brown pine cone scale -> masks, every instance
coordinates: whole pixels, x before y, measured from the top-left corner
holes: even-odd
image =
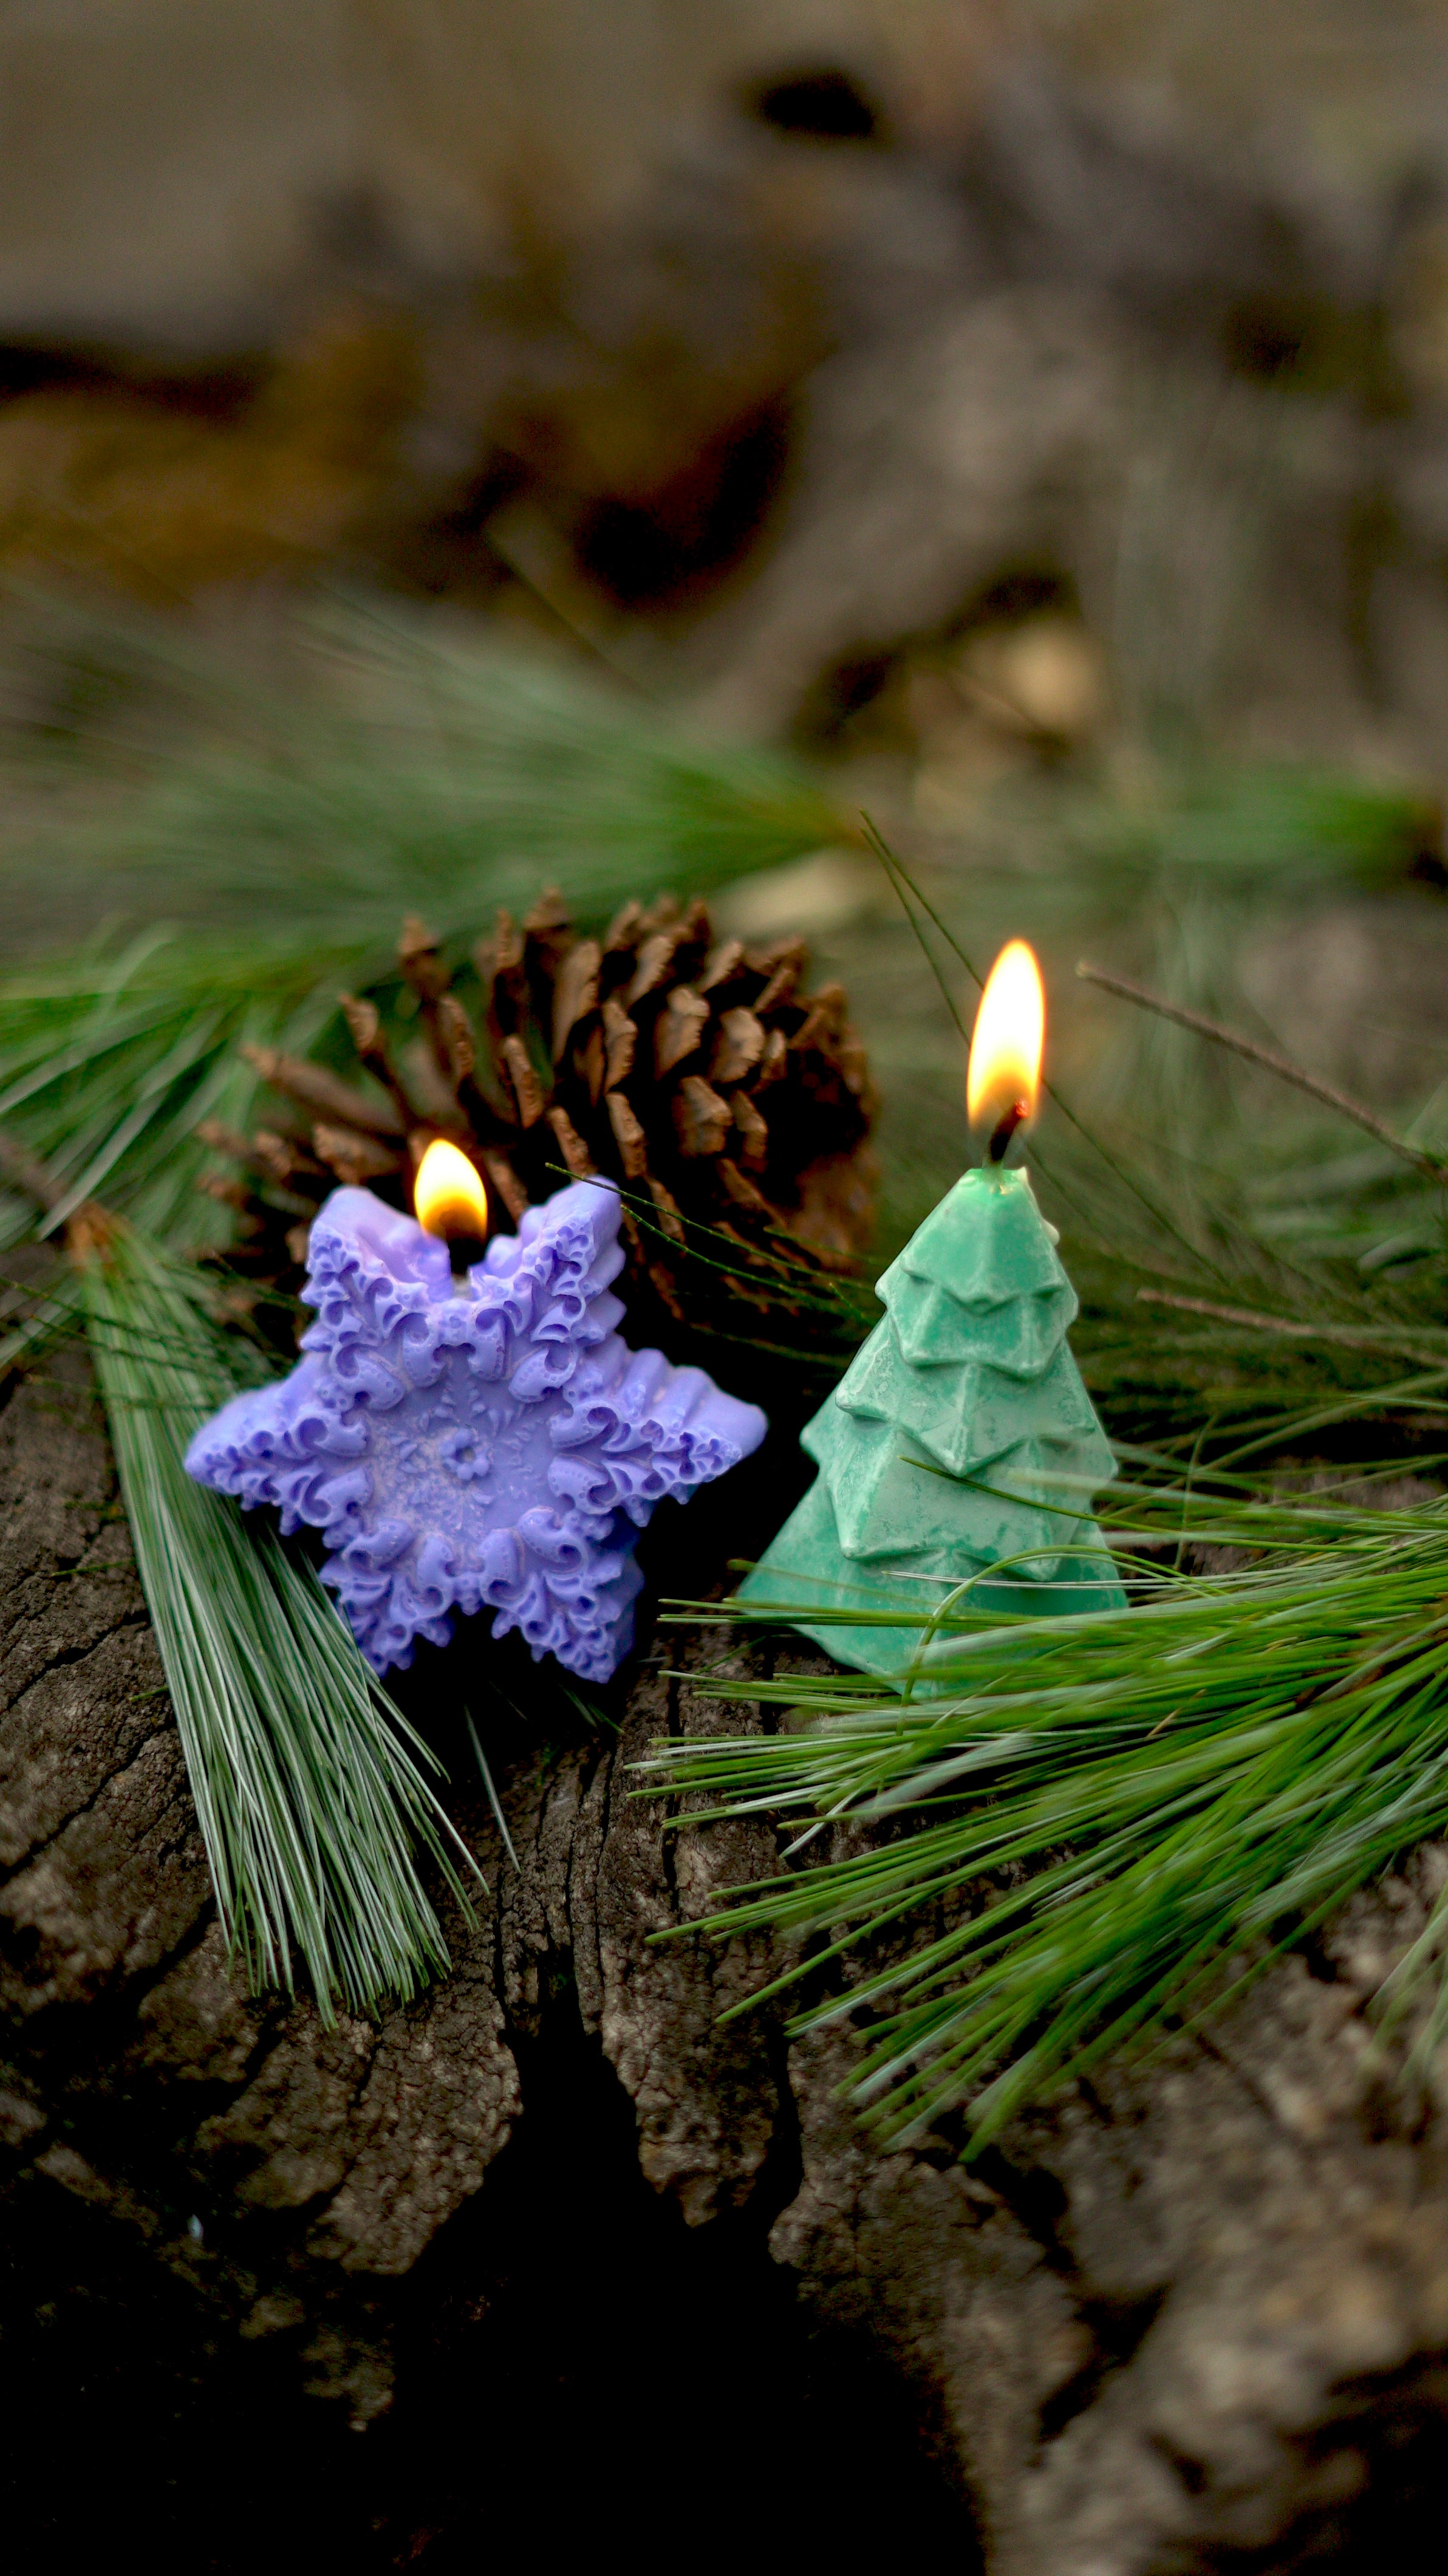
[[[232,1266],[261,1284],[294,1294],[301,1233],[297,1214],[339,1182],[367,1184],[399,1206],[410,1204],[411,1172],[431,1137],[445,1134],[471,1155],[508,1224],[571,1177],[603,1172],[623,1185],[631,1296],[652,1291],[673,1319],[738,1331],[741,1318],[817,1303],[823,1273],[848,1270],[869,1242],[876,1171],[868,1139],[874,1108],[866,1061],[838,984],[803,992],[807,953],[798,939],[754,950],[735,937],[716,943],[704,904],[627,904],[600,939],[575,936],[560,898],[549,890],[520,924],[504,911],[457,986],[425,924],[409,917],[398,946],[401,989],[390,1013],[382,996],[340,997],[357,1064],[356,1081],[315,1062],[256,1047],[245,1051],[265,1084],[300,1114],[297,1132],[202,1130],[205,1141],[248,1173]],[[236,1204],[236,1185],[217,1174],[208,1188]]]

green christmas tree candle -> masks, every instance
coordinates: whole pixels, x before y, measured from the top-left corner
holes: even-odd
[[[932,1611],[965,1585],[962,1602],[997,1616],[1119,1608],[1125,1599],[1090,1511],[1092,1494],[1115,1474],[1115,1463],[1065,1338],[1079,1305],[1024,1170],[1003,1157],[1034,1111],[1045,1023],[1038,968],[1026,944],[1013,941],[997,961],[982,997],[971,1048],[967,1101],[971,1127],[985,1139],[985,1163],[965,1174],[877,1283],[887,1313],[802,1436],[821,1473],[741,1588],[742,1599],[798,1610]],[[899,1675],[921,1645],[919,1626],[836,1624],[793,1621],[838,1660],[887,1676]]]

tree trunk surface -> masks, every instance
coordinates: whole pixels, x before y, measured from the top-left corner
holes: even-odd
[[[1110,2071],[1017,2126],[971,2169],[952,2135],[881,2153],[836,2098],[854,2048],[849,2030],[792,2044],[768,2007],[720,2028],[719,2012],[765,1979],[768,1945],[648,1944],[775,1863],[773,1829],[735,1821],[666,1832],[666,1808],[631,1798],[627,1765],[657,1734],[737,1728],[751,1716],[646,1661],[618,1739],[523,1750],[499,1779],[520,1869],[464,1783],[455,1810],[489,1874],[475,1929],[450,1920],[454,1972],[404,2009],[326,2029],[308,2001],[248,1997],[228,1972],[181,1756],[95,1403],[79,1357],[16,1387],[0,1421],[3,1667],[0,1671],[0,2227],[9,2277],[3,2317],[10,2532],[100,2547],[129,2503],[157,2567],[241,2567],[285,2533],[355,2567],[475,2565],[482,2542],[521,2527],[562,2547],[637,2528],[633,2489],[674,2545],[840,2549],[901,2537],[998,2576],[1093,2576],[1390,2564],[1432,2498],[1448,2412],[1448,2172],[1442,2104],[1404,2091],[1363,2014],[1384,1965],[1419,1927],[1448,1863],[1434,1848],[1275,1968],[1239,2005],[1141,2071]]]

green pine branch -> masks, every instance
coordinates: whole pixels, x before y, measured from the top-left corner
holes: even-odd
[[[838,840],[852,829],[804,771],[768,751],[694,741],[665,712],[637,705],[542,657],[443,641],[400,613],[352,608],[312,631],[312,652],[331,675],[292,698],[252,685],[160,624],[101,628],[99,645],[186,701],[200,738],[138,751],[141,780],[116,785],[97,819],[60,801],[0,849],[0,891],[54,881],[70,914],[110,928],[0,980],[0,1124],[70,1186],[51,1228],[87,1196],[98,1196],[162,1242],[191,1251],[226,1242],[227,1214],[195,1193],[206,1156],[193,1131],[204,1117],[245,1125],[259,1085],[237,1051],[244,1042],[306,1053],[340,1043],[337,992],[395,983],[395,940],[404,913],[420,909],[445,944],[488,930],[498,905],[524,910],[551,879],[584,919],[605,918],[626,896],[702,890]],[[0,1207],[0,1249],[25,1225]],[[127,942],[117,928],[128,919],[148,925]]]
[[[468,1911],[466,1880],[477,1868],[446,1819],[426,1775],[439,1775],[437,1760],[385,1696],[309,1564],[267,1528],[246,1526],[234,1507],[187,1476],[183,1457],[193,1430],[236,1390],[239,1347],[215,1331],[199,1302],[196,1279],[123,1226],[81,1256],[76,1269],[92,1355],[107,1414],[136,1560],[165,1670],[228,1944],[255,1988],[291,1987],[300,1961],[324,2018],[410,1995],[449,1959],[423,1869],[429,1868]]]
[[[90,738],[91,780],[109,783],[105,800],[51,798],[0,843],[0,887],[31,883],[37,863],[63,872],[66,903],[92,905],[94,919],[126,918],[232,935],[262,956],[273,939],[294,954],[305,935],[340,953],[391,952],[402,911],[422,910],[443,937],[484,930],[497,903],[523,907],[552,880],[583,913],[603,916],[627,895],[701,890],[854,835],[856,829],[804,768],[771,750],[696,737],[672,715],[547,654],[454,634],[395,607],[350,602],[296,622],[283,642],[291,686],[248,680],[234,661],[162,621],[89,619],[57,648],[104,660],[138,707],[129,727]]]
[[[854,1675],[711,1683],[722,1696],[763,1703],[764,1734],[660,1745],[640,1766],[647,1794],[684,1793],[713,1813],[768,1812],[797,1821],[796,1866],[746,1889],[698,1929],[714,1939],[769,1927],[812,1936],[815,1947],[762,1993],[796,1988],[845,1951],[865,1953],[865,1971],[795,2016],[793,2031],[869,2016],[853,2096],[865,2119],[893,2138],[963,2105],[973,2151],[1021,2110],[1117,2051],[1141,2048],[1209,2007],[1418,1840],[1448,1828],[1448,1503],[1380,1513],[1315,1494],[1294,1506],[1230,1489],[1214,1497],[1159,1480],[1117,1490],[1111,1532],[1136,1596],[1121,1613],[1002,1622],[959,1602],[942,1617],[921,1612],[916,1666],[874,1686]],[[1159,1551],[1186,1541],[1251,1549],[1254,1562],[1237,1575],[1195,1576],[1160,1571]],[[819,1834],[845,1818],[893,1830],[818,1860]],[[1440,1956],[1438,1917],[1393,1988],[1398,2000]],[[1448,1988],[1442,1990],[1422,2045],[1431,2048],[1448,2028]],[[898,1958],[901,1931],[926,1934]],[[747,1612],[712,1611],[727,1630]]]

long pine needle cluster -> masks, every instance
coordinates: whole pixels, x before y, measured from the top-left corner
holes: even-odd
[[[801,1820],[793,1868],[746,1890],[702,1928],[717,1937],[772,1925],[814,1937],[768,1994],[818,1978],[843,1951],[868,1950],[874,1963],[797,2016],[793,2029],[869,2015],[854,2093],[865,2117],[893,2137],[963,2104],[975,2148],[1060,2082],[1200,2011],[1420,1839],[1448,1829],[1448,1504],[1379,1511],[1317,1495],[1295,1505],[1238,1492],[1213,1501],[1153,1480],[1117,1496],[1115,1542],[1134,1578],[1135,1601],[1123,1612],[999,1624],[960,1604],[944,1619],[920,1618],[921,1646],[896,1688],[849,1676],[714,1681],[710,1688],[794,1714],[780,1731],[660,1746],[644,1765],[647,1786],[716,1799],[715,1812],[770,1811]],[[1252,1562],[1235,1573],[1194,1575],[1159,1570],[1156,1551],[1179,1540],[1251,1550]],[[820,1834],[844,1820],[877,1829],[823,1861],[809,1855]],[[1401,1993],[1438,1949],[1437,1919],[1395,1977]],[[1426,2045],[1448,2025],[1448,2001],[1438,2000]]]
[[[450,1827],[425,1776],[436,1760],[381,1691],[309,1564],[266,1529],[249,1529],[222,1499],[193,1482],[182,1465],[190,1434],[235,1388],[221,1341],[199,1307],[193,1283],[127,1229],[79,1265],[89,1342],[107,1413],[132,1540],[176,1715],[223,1923],[253,1985],[291,1988],[298,1958],[325,2015],[335,1999],[356,2010],[411,1993],[448,1955],[419,1867],[424,1857],[465,1906],[471,1859]]]

